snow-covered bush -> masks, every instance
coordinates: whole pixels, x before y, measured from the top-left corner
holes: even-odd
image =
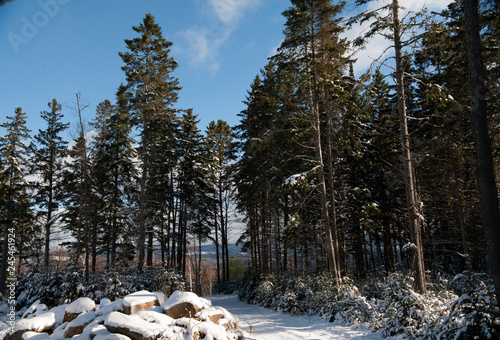
[[[365,297],[361,295],[353,280],[346,278],[337,281],[329,272],[316,275],[304,276],[289,272],[276,277],[271,275],[262,276],[259,272],[245,273],[242,287],[239,293],[239,298],[249,303],[257,304],[283,312],[293,314],[318,315],[330,320],[340,319],[351,324],[369,323],[378,315]]]
[[[449,287],[462,296],[452,303],[449,314],[436,320],[435,324],[428,332],[428,338],[445,339],[493,339],[500,338],[500,311],[497,305],[492,278],[486,274],[480,273],[465,272],[458,275],[450,282]]]
[[[64,281],[64,273],[51,270],[39,270],[38,267],[34,267],[23,276],[21,280],[18,280],[18,285],[16,289],[19,294],[17,298],[17,301],[20,306],[31,306],[35,301],[39,300],[46,305],[53,306],[63,303],[65,294],[63,285]]]
[[[258,304],[258,301],[255,301],[255,294],[259,285],[261,281],[261,272],[257,270],[253,269],[248,269],[244,274],[241,280],[238,292],[238,298],[242,301],[253,304]]]
[[[451,280],[449,285],[454,291],[468,293],[460,298],[448,287],[448,280],[440,276],[434,277],[435,281],[428,283],[428,294],[419,294],[413,289],[414,283],[410,274],[394,273],[384,278],[372,278],[358,289],[353,280],[347,277],[337,280],[329,273],[304,276],[293,273],[284,273],[277,277],[270,275],[265,276],[256,271],[245,274],[239,294],[240,300],[269,307],[282,312],[293,314],[318,315],[328,320],[371,327],[376,330],[382,330],[384,336],[401,336],[405,338],[453,339],[496,338],[500,333],[500,313],[494,302],[493,288],[489,276],[464,273]]]
[[[411,338],[415,338],[425,336],[428,330],[433,328],[437,319],[444,316],[447,312],[450,305],[458,297],[450,291],[445,290],[437,292],[431,291],[425,295],[419,294],[413,290],[413,276],[399,273],[394,273],[389,276],[383,289],[382,297],[380,307],[380,311],[384,313],[384,323],[383,332],[384,336],[390,336],[402,334],[406,337]]]
[[[283,313],[296,314],[304,314],[305,311],[304,304],[305,295],[303,289],[305,286],[301,277],[291,273],[286,273],[281,276],[273,279],[272,287],[268,286],[274,291],[270,295],[273,300],[273,308]],[[268,283],[271,278],[268,277]]]
[[[475,292],[484,292],[489,289],[493,289],[493,281],[492,277],[485,273],[476,273],[468,271],[464,271],[463,273],[457,275],[450,281],[448,285],[450,289],[454,291],[458,296],[465,294],[471,294]]]
[[[276,302],[275,295],[276,295],[275,291],[275,287],[274,278],[271,274],[263,277],[257,288],[256,296],[255,298],[258,303],[259,304],[265,307],[272,308],[274,303]]]
[[[371,302],[364,296],[360,294],[360,292],[351,279],[342,279],[337,287],[337,291],[335,297],[334,311],[336,311],[335,315],[331,314],[337,319],[340,319],[344,322],[349,324],[356,325],[362,324],[365,325],[372,325],[379,320],[380,314],[375,307],[376,299]]]
[[[184,276],[172,270],[160,269],[148,269],[140,275],[135,269],[127,268],[114,271],[101,272],[90,275],[87,281],[84,274],[76,266],[70,266],[64,271],[58,271],[54,269],[39,268],[35,267],[18,280],[18,307],[27,306],[38,300],[49,306],[53,306],[73,301],[78,298],[85,296],[97,301],[103,298],[114,300],[137,291],[145,290],[152,291],[160,291],[169,296],[174,290],[185,291],[187,286]]]

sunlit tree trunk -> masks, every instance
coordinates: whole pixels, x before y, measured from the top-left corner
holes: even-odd
[[[399,5],[398,0],[393,0],[393,24],[394,42],[396,66],[396,80],[397,86],[398,108],[400,123],[400,128],[402,149],[404,178],[409,219],[410,233],[410,238],[414,245],[413,254],[413,264],[416,287],[417,291],[423,294],[427,291],[426,287],[424,263],[423,250],[421,232],[421,224],[423,221],[423,215],[420,202],[418,197],[410,147],[410,137],[408,132],[407,119],[407,111],[405,97],[402,51],[401,34],[401,30],[399,16]]]

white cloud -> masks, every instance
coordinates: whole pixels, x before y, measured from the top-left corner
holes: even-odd
[[[260,5],[261,0],[209,0],[209,3],[218,20],[227,25],[235,25],[244,16],[244,12],[248,9],[255,8]]]
[[[190,53],[190,64],[197,64],[203,62],[209,58],[212,53],[213,46],[208,39],[206,30],[202,29],[193,28],[183,32],[181,34],[183,37],[187,44],[186,48]]]
[[[199,25],[179,33],[182,39],[176,48],[178,52],[188,58],[191,67],[199,69],[208,70],[212,75],[216,74],[220,66],[220,57],[219,50],[228,40],[233,32],[238,26],[240,21],[248,11],[254,10],[261,4],[261,0],[210,0],[206,2],[199,1],[199,7],[204,17],[208,16],[209,20],[203,25]]]
[[[174,48],[178,54],[183,55],[188,61],[190,68],[209,71],[212,75],[216,74],[220,66],[219,59],[219,49],[221,45],[227,38],[219,39],[209,30],[206,28],[194,27],[190,29],[179,33],[182,42],[178,45],[174,45]]]

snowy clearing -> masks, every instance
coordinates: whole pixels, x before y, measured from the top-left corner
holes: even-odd
[[[392,337],[384,338],[380,332],[375,333],[370,330],[354,326],[347,326],[329,322],[318,317],[300,316],[294,316],[282,314],[263,307],[248,304],[239,300],[236,294],[231,295],[215,295],[206,297],[215,305],[220,306],[225,308],[240,319],[240,326],[245,332],[245,337],[249,339],[262,340],[302,340],[306,339],[311,340],[336,339],[366,339],[370,340],[393,339],[402,339],[399,337]]]

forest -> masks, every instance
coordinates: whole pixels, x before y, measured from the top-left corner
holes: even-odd
[[[364,281],[407,272],[412,278],[411,288],[422,295],[435,288],[437,279],[467,272],[491,274],[491,293],[500,289],[500,220],[498,211],[500,70],[499,64],[500,8],[496,0],[454,1],[441,13],[403,11],[397,0],[373,9],[369,0],[356,0],[357,14],[343,18],[345,7],[354,5],[326,0],[293,0],[285,12],[284,41],[250,85],[238,126],[231,127],[223,120],[213,122],[202,132],[197,115],[191,110],[176,107],[181,85],[174,72],[178,65],[170,52],[173,43],[165,39],[152,14],[147,14],[126,42],[127,50],[119,53],[126,81],[117,88],[116,97],[98,104],[89,127],[82,116],[93,110],[77,93],[73,111],[79,118],[77,139],[68,142],[61,137],[67,128],[61,104],[54,98],[40,114],[46,124],[37,133],[26,129],[27,114],[19,106],[2,126],[6,132],[0,142],[0,215],[2,220],[0,291],[5,294],[8,280],[34,270],[78,273],[80,280],[87,282],[97,273],[129,268],[139,274],[160,268],[194,276],[189,288],[202,295],[206,268],[201,249],[203,244],[215,245],[214,272],[218,288],[224,290],[232,280],[228,232],[234,210],[244,225],[238,241],[243,247],[247,272],[242,297],[250,301],[249,285],[294,275],[305,283],[311,275],[330,275],[331,282]],[[356,77],[356,52],[375,36],[385,36],[391,47],[361,75]],[[68,236],[58,247],[68,252],[64,268],[54,268],[54,243],[61,232]],[[346,29],[365,24],[364,34],[351,41],[345,38]]]

